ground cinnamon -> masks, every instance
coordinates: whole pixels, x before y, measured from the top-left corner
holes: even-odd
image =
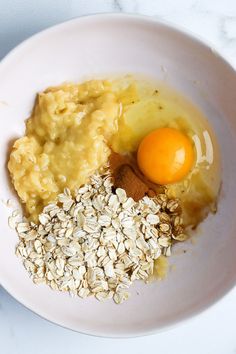
[[[114,184],[115,188],[121,188],[125,190],[128,197],[132,197],[135,201],[139,201],[141,199],[147,194],[149,189],[147,185],[140,180],[134,172],[131,166],[127,164],[123,164],[117,168],[114,174]]]
[[[135,201],[139,201],[141,199],[146,195],[150,197],[154,197],[158,193],[163,193],[163,187],[154,184],[146,179],[139,170],[134,156],[122,155],[112,152],[109,162],[112,173],[114,180],[114,184],[115,188],[122,188],[125,190],[128,197],[132,197]]]

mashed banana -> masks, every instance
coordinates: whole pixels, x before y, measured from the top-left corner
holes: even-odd
[[[38,95],[32,115],[26,122],[26,135],[15,142],[9,160],[8,167],[17,193],[25,205],[27,214],[36,220],[43,206],[55,200],[56,196],[66,187],[72,190],[86,182],[88,177],[107,162],[110,150],[107,144],[117,130],[117,121],[119,116],[120,106],[116,95],[112,90],[109,82],[96,80],[77,85],[67,84],[58,87],[50,88]]]

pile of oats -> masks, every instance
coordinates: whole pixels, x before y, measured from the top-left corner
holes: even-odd
[[[162,254],[167,256],[171,255],[171,246],[174,240],[186,240],[181,220],[179,202],[173,199],[169,199],[165,194],[161,194],[154,198],[145,197],[138,202],[126,196],[126,192],[118,187],[114,193],[111,174],[107,172],[102,175],[96,174],[91,177],[90,182],[76,191],[74,198],[68,189],[58,196],[57,203],[47,205],[39,216],[39,225],[25,220],[19,222],[15,221],[19,217],[16,212],[9,220],[11,226],[15,227],[20,239],[15,253],[22,258],[25,267],[36,284],[47,283],[53,290],[68,291],[72,295],[78,295],[83,298],[93,295],[99,300],[113,298],[116,303],[121,303],[129,297],[128,289],[134,280],[139,279],[146,281],[153,272],[154,262]]]

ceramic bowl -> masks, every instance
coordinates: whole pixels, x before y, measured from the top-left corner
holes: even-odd
[[[161,330],[199,313],[213,304],[231,289],[236,284],[236,219],[235,214],[236,192],[235,184],[236,178],[236,74],[230,65],[210,47],[188,34],[151,18],[128,15],[107,14],[84,17],[72,20],[43,31],[24,42],[11,52],[0,64],[0,165],[0,198],[3,202],[8,199],[16,199],[9,182],[6,166],[8,150],[12,140],[24,133],[24,120],[30,114],[36,93],[51,85],[56,85],[66,81],[78,81],[93,77],[108,77],[115,74],[140,74],[163,81],[182,93],[197,105],[207,117],[215,132],[221,148],[222,170],[222,188],[217,215],[209,215],[199,229],[197,240],[194,244],[188,242],[177,246],[170,262],[175,268],[164,281],[157,281],[147,285],[137,281],[131,288],[132,296],[128,301],[119,306],[110,301],[101,303],[92,298],[83,300],[78,297],[72,299],[68,294],[52,291],[46,286],[33,284],[15,253],[17,234],[9,229],[7,219],[11,212],[2,201],[0,205],[1,220],[0,249],[0,283],[10,294],[27,307],[50,321],[80,332],[102,336],[124,337],[148,334]],[[185,254],[181,250],[188,250]]]

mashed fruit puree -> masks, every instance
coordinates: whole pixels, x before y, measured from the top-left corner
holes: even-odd
[[[72,190],[86,182],[88,177],[107,162],[110,150],[107,144],[117,129],[117,121],[119,114],[119,105],[116,95],[111,90],[110,84],[106,81],[90,81],[79,85],[66,84],[58,87],[48,89],[38,95],[33,112],[26,124],[26,135],[15,142],[10,157],[8,167],[12,177],[15,188],[19,196],[25,205],[27,214],[36,219],[43,206],[54,200],[59,193],[66,187]]]

